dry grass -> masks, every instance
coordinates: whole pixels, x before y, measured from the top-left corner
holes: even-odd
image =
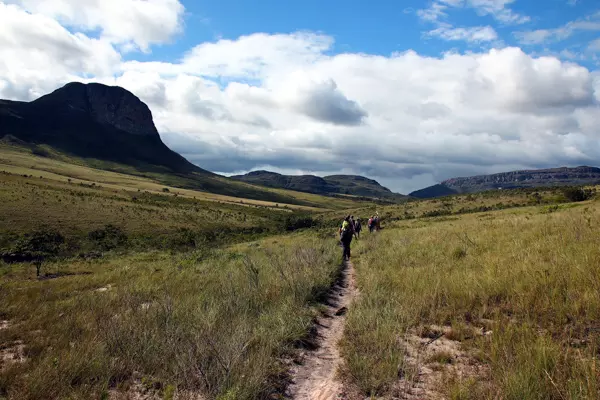
[[[105,398],[110,390],[127,390],[135,376],[140,376],[161,394],[184,390],[201,393],[208,398],[254,399],[278,391],[282,380],[276,378],[286,370],[281,357],[293,350],[293,343],[307,335],[318,299],[331,284],[339,270],[335,245],[300,234],[286,237],[278,237],[229,249],[172,256],[166,253],[154,252],[90,261],[68,260],[46,266],[47,271],[63,277],[40,281],[32,279],[33,270],[28,264],[3,266],[0,281],[1,318],[10,322],[0,333],[0,343],[23,341],[26,362],[13,364],[0,372],[0,394],[12,399]]]
[[[343,350],[349,373],[365,394],[388,394],[402,371],[404,352],[401,339],[411,329],[424,324],[452,325],[454,338],[463,340],[463,345],[479,351],[481,361],[490,366],[492,384],[481,387],[478,377],[449,386],[447,395],[453,398],[475,398],[502,399],[594,399],[600,396],[600,376],[596,369],[600,312],[600,235],[600,204],[593,202],[577,208],[559,207],[550,211],[544,208],[532,208],[483,214],[464,215],[451,220],[443,219],[403,221],[397,224],[403,229],[389,229],[368,237],[356,266],[361,297],[349,313]],[[486,335],[466,335],[474,328],[493,331]]]

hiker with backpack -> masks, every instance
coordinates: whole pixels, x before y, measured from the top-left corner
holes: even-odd
[[[359,239],[361,230],[362,230],[362,226],[360,221],[360,217],[359,219],[358,217],[355,223],[355,234],[357,239]]]
[[[350,245],[355,232],[353,224],[349,215],[344,220],[341,227],[341,233],[340,240],[342,244],[343,248],[343,258],[342,256],[343,261],[349,261],[351,255],[350,250]]]

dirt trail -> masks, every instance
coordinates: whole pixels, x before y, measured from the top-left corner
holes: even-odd
[[[336,372],[342,361],[337,344],[342,337],[345,324],[347,308],[351,303],[357,292],[355,284],[355,277],[353,265],[348,261],[343,268],[341,280],[332,288],[326,301],[326,313],[316,321],[316,350],[308,351],[303,355],[302,364],[296,367],[292,372],[293,383],[288,387],[287,398],[298,400],[331,400],[344,398],[342,383],[337,379]]]

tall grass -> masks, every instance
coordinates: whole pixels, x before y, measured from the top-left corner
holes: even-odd
[[[331,284],[339,271],[336,246],[302,234],[261,241],[254,246],[240,245],[230,249],[176,256],[158,252],[145,253],[88,262],[78,261],[48,266],[50,272],[92,272],[88,275],[74,275],[46,281],[30,281],[27,266],[8,265],[0,281],[0,298],[2,317],[11,321],[10,328],[0,332],[0,342],[7,343],[14,339],[24,340],[28,361],[0,371],[0,393],[12,399],[97,398],[106,397],[109,390],[125,390],[135,376],[142,376],[142,382],[163,394],[192,389],[210,398],[257,399],[278,391],[285,368],[281,360],[307,333],[315,313],[317,300]],[[101,291],[94,290],[111,284],[109,289]]]
[[[484,398],[523,399],[594,399],[600,396],[600,376],[596,368],[600,327],[600,237],[600,208],[594,203],[585,207],[557,209],[554,213],[532,208],[517,212],[498,212],[491,216],[469,215],[457,220],[434,223],[410,229],[384,231],[370,240],[356,265],[361,296],[349,313],[343,348],[349,373],[365,394],[383,394],[388,392],[400,374],[404,373],[402,338],[410,329],[429,324],[451,325],[458,330],[466,326],[485,326],[493,331],[491,336],[466,338],[463,344],[479,351],[479,358],[490,366],[492,383],[485,392]]]

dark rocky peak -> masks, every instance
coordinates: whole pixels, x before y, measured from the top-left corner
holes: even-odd
[[[41,107],[62,114],[77,111],[88,114],[94,120],[102,124],[112,126],[120,130],[134,135],[151,136],[159,136],[154,125],[150,109],[135,95],[123,88],[95,83],[84,84],[80,83],[70,83],[32,102],[35,107]]]

